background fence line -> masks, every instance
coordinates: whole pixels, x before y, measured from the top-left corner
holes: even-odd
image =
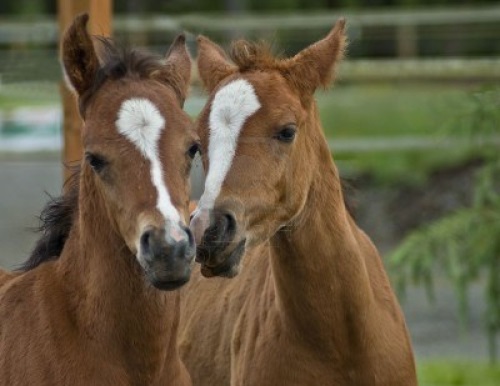
[[[161,34],[172,35],[180,31],[210,34],[226,41],[241,35],[264,38],[283,38],[280,31],[284,31],[296,39],[306,32],[312,30],[328,30],[340,16],[347,17],[351,42],[370,40],[382,42],[388,40],[394,41],[394,49],[382,54],[386,56],[413,57],[421,55],[448,56],[456,52],[457,43],[449,44],[446,50],[426,52],[425,47],[444,40],[457,39],[463,42],[473,39],[480,50],[483,45],[485,52],[495,52],[500,55],[500,4],[471,8],[383,9],[366,12],[357,11],[289,12],[260,14],[244,13],[229,16],[225,14],[145,15],[136,16],[128,15],[115,15],[113,22],[116,36],[125,36],[130,40],[147,45],[155,44]],[[30,44],[55,45],[58,38],[57,24],[55,19],[45,17],[36,21],[19,19],[0,19],[0,45],[23,45]],[[354,51],[359,51],[360,56],[368,56],[354,44]],[[480,51],[471,53],[477,56],[484,52]],[[422,48],[423,40],[426,44]]]

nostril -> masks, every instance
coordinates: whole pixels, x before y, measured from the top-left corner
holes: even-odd
[[[149,231],[147,231],[141,236],[140,243],[141,249],[143,254],[150,254],[151,250],[150,244],[151,234],[153,232]]]
[[[236,232],[236,221],[234,217],[231,213],[224,212],[220,212],[215,216],[215,220],[213,225],[206,230],[204,237],[205,241],[209,243],[228,242],[235,236]]]
[[[226,231],[229,235],[233,235],[235,233],[236,229],[236,221],[233,215],[229,213],[224,214],[224,215],[226,223]]]

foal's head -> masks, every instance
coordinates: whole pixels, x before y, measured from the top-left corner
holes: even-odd
[[[67,77],[77,94],[81,114],[84,121],[82,132],[85,159],[82,164],[81,181],[87,197],[80,196],[80,209],[87,211],[86,219],[92,218],[95,210],[96,219],[105,218],[111,230],[120,237],[142,267],[149,281],[158,289],[174,289],[187,282],[190,276],[190,267],[195,251],[194,240],[186,224],[189,200],[189,172],[192,159],[198,149],[198,139],[190,120],[182,108],[189,82],[191,67],[183,36],[177,37],[164,61],[151,55],[135,51],[121,52],[109,41],[101,40],[102,53],[98,56],[86,27],[88,15],[78,16],[64,37],[62,60]]]
[[[211,95],[198,121],[198,125],[207,173],[205,190],[191,222],[198,246],[197,260],[202,263],[202,273],[206,276],[234,276],[246,246],[258,244],[270,238],[281,228],[289,224],[299,216],[306,202],[313,180],[321,174],[321,166],[331,161],[328,148],[320,146],[324,141],[313,96],[318,87],[328,85],[334,72],[335,64],[342,58],[345,44],[344,20],[340,20],[326,37],[300,52],[293,58],[281,60],[273,57],[265,46],[240,41],[233,45],[231,56],[234,64],[227,61],[221,48],[204,37],[199,38],[198,72]]]

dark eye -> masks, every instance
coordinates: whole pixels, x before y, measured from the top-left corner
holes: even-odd
[[[195,143],[190,146],[187,153],[190,158],[193,159],[200,150],[200,145],[197,143]]]
[[[87,161],[94,171],[98,173],[107,165],[107,161],[101,156],[94,154],[90,153],[86,153],[85,156]]]
[[[290,124],[285,126],[276,134],[275,138],[282,142],[289,143],[290,143],[294,140],[296,133],[296,126],[294,125]]]

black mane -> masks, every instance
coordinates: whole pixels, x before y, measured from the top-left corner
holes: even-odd
[[[91,99],[107,80],[116,80],[128,77],[134,77],[138,79],[150,79],[166,68],[162,57],[146,51],[124,47],[114,42],[112,39],[100,36],[95,36],[97,51],[100,63],[100,67],[95,76],[90,87],[86,92],[79,96],[79,102],[80,114],[84,117],[85,109]],[[162,78],[162,81],[169,83],[176,92],[179,86],[178,82],[183,80],[177,79],[174,73],[170,73],[168,78]]]
[[[78,205],[79,181],[80,172],[78,168],[68,180],[65,185],[66,189],[65,193],[59,197],[51,197],[39,216],[40,224],[35,230],[41,234],[30,256],[18,269],[21,271],[29,271],[44,262],[56,259],[60,256],[72,226]]]

